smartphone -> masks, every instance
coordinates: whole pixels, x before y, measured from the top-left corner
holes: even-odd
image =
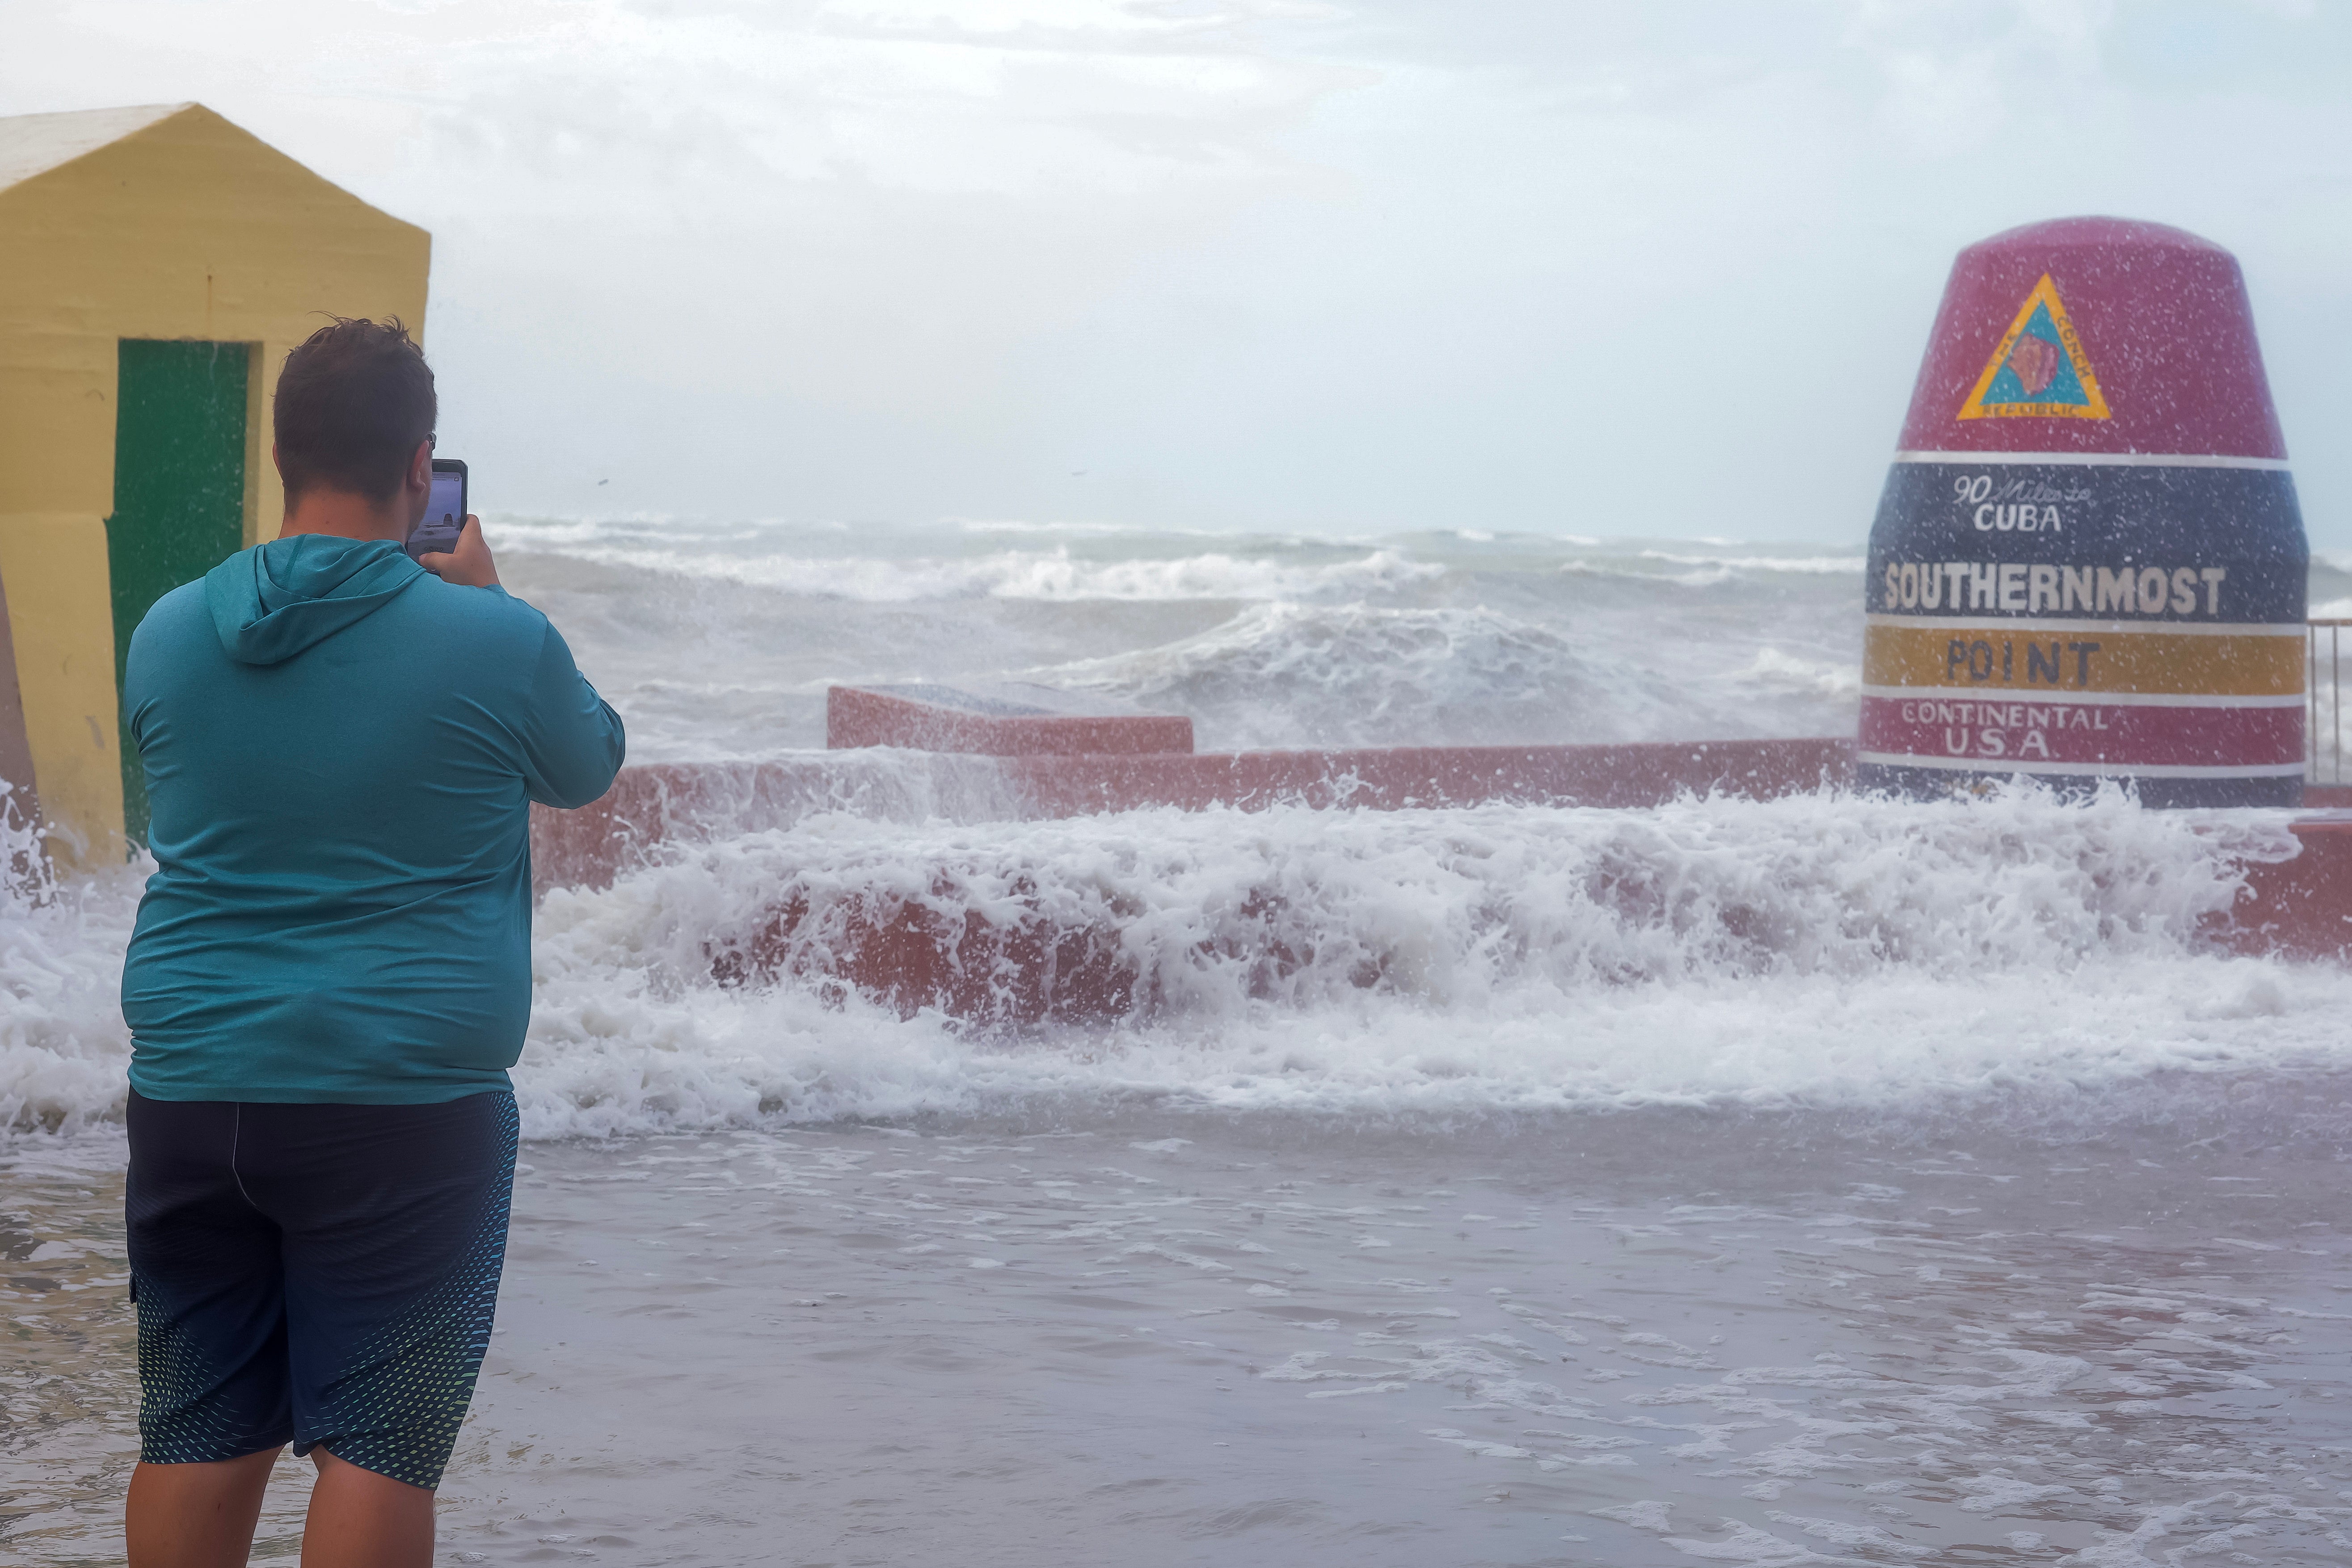
[[[446,552],[454,550],[467,514],[468,469],[462,460],[435,458],[432,461],[430,497],[426,511],[406,541],[405,549],[414,559],[429,552]]]

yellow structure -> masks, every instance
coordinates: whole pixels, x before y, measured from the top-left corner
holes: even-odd
[[[284,500],[270,452],[268,392],[288,351],[332,316],[398,316],[422,337],[430,236],[365,204],[198,104],[0,118],[0,565],[32,769],[34,784],[61,866],[118,864],[146,822],[142,782],[122,758],[118,698],[120,654],[148,604],[236,550],[275,535]]]

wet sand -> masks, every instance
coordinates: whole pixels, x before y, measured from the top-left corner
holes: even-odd
[[[2343,1218],[2346,1081],[2277,1076],[2144,1089],[2095,1129],[1990,1106],[1911,1120],[1657,1110],[1435,1126],[1074,1109],[1013,1122],[846,1127],[527,1147],[497,1339],[441,1501],[444,1563],[1249,1564],[2347,1562],[2352,1546],[2352,1257]],[[131,1318],[121,1287],[119,1142],[97,1136],[19,1147],[0,1163],[0,1230],[12,1347],[0,1378],[0,1555],[39,1564],[115,1561],[118,1497],[134,1447]],[[309,1468],[283,1463],[256,1558],[292,1560]]]

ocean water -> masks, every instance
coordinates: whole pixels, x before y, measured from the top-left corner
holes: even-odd
[[[824,689],[830,683],[992,675],[1100,691],[1193,717],[1202,750],[1292,745],[1531,742],[1827,733],[1850,730],[1858,689],[1862,551],[1443,533],[1359,542],[977,523],[924,530],[595,525],[509,520],[495,535],[508,581],[554,616],[631,724],[633,754],[644,762],[770,756],[823,745]]]
[[[2198,934],[2254,859],[2285,852],[2278,813],[2147,813],[2119,794],[2069,805],[2024,790],[1926,807],[1827,793],[1767,803],[1687,799],[1650,811],[1168,812],[1028,822],[909,784],[676,851],[606,889],[552,891],[538,914],[534,1025],[516,1077],[530,1149],[497,1347],[444,1500],[446,1560],[706,1563],[2038,1563],[2342,1562],[2352,1556],[2352,1281],[2341,1222],[2352,973],[2210,951]],[[1858,689],[1861,550],[1430,533],[1353,542],[965,522],[920,530],[498,519],[491,531],[509,585],[553,615],[647,761],[776,758],[819,748],[829,682],[1015,676],[1192,714],[1202,748],[1828,735],[1851,729]],[[37,1562],[101,1562],[135,1436],[119,1221],[123,1032],[113,997],[138,868],[0,896],[0,1291],[21,1348],[0,1378],[0,1551]],[[858,995],[827,973],[825,933],[877,892],[1111,936],[1134,983],[1124,1016],[1087,1026],[958,1020]],[[814,911],[787,961],[722,984],[712,956],[751,945],[789,891]],[[290,1554],[302,1485],[289,1462],[273,1491],[262,1554]],[[2352,602],[2352,571],[2320,561],[2313,603]]]

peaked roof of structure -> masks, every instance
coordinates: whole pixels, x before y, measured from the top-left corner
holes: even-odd
[[[0,117],[0,190],[72,161],[197,105],[184,102],[66,112]]]

